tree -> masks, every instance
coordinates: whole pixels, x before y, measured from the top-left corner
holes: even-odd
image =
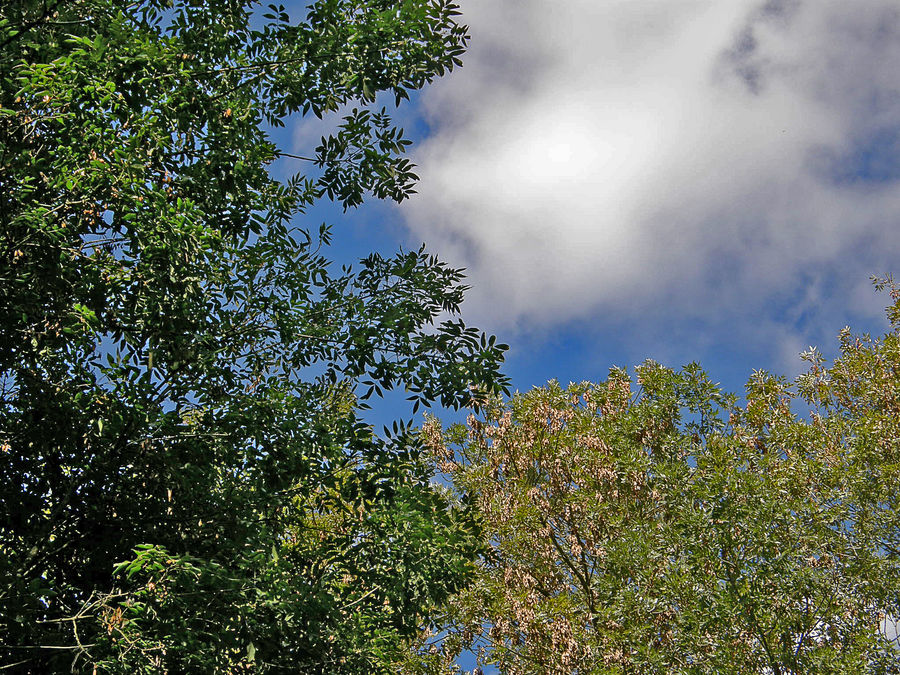
[[[376,254],[338,271],[325,256],[332,231],[305,225],[302,214],[323,197],[353,208],[366,194],[402,201],[417,177],[403,153],[409,142],[374,100],[381,91],[401,99],[458,64],[468,35],[448,0],[320,0],[309,5],[306,20],[293,23],[282,7],[257,8],[252,1],[11,0],[0,5],[0,646],[0,666],[43,672],[97,668],[104,672],[213,672],[284,669],[294,672],[381,672],[421,622],[469,577],[478,545],[472,518],[436,492],[408,425],[379,436],[359,417],[367,398],[400,387],[414,403],[460,407],[502,387],[502,347],[457,319],[463,276],[420,249],[387,258]],[[349,108],[341,126],[304,159],[293,158],[302,171],[285,184],[272,178],[266,167],[285,155],[266,132],[293,114],[325,114]]]
[[[829,368],[816,350],[804,354],[810,369],[794,382],[756,371],[747,384],[745,404],[720,390],[695,363],[676,372],[649,361],[636,369],[636,382],[618,368],[601,384],[548,385],[491,406],[483,417],[444,432],[433,418],[423,430],[438,466],[451,477],[457,494],[477,504],[491,552],[484,557],[477,582],[456,597],[441,652],[421,650],[430,672],[445,670],[462,647],[477,650],[504,673],[700,673],[900,672],[895,623],[900,614],[900,461],[900,291],[889,283],[895,304],[889,311],[892,330],[879,341],[842,331],[839,357]]]

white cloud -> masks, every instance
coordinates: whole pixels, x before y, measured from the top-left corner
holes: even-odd
[[[526,324],[533,328],[604,312],[623,319],[644,312],[680,314],[728,323],[753,317],[779,301],[796,314],[821,301],[858,312],[859,285],[870,273],[882,273],[900,251],[900,11],[888,0],[789,2],[737,0],[470,0],[462,6],[473,37],[464,69],[428,88],[422,98],[434,133],[417,149],[421,193],[402,209],[412,233],[451,261],[468,267],[472,284],[468,315],[495,331]],[[821,285],[827,292],[797,293],[797,284]]]

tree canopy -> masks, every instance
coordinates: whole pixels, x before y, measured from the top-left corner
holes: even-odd
[[[473,649],[503,673],[703,673],[900,672],[897,632],[900,602],[900,291],[887,281],[895,304],[888,311],[892,330],[879,340],[845,330],[840,334],[840,357],[829,366],[816,349],[803,354],[809,369],[794,382],[761,371],[752,374],[743,400],[722,392],[695,363],[677,372],[650,361],[637,368],[634,376],[614,368],[605,382],[559,385],[555,382],[490,406],[485,414],[444,431],[434,418],[423,428],[437,466],[451,478],[457,495],[477,504],[490,552],[484,556],[477,581],[457,596],[444,633],[422,644],[421,659],[426,672],[446,672],[461,649]]]
[[[368,258],[338,269],[327,259],[331,228],[309,226],[303,214],[321,198],[352,208],[368,195],[402,201],[417,179],[404,151],[409,142],[376,100],[380,92],[397,102],[458,64],[468,36],[448,0],[317,0],[297,22],[281,7],[240,0],[136,0],[10,0],[0,5],[0,605],[0,666],[44,672],[67,669],[107,672],[384,672],[421,621],[468,578],[480,544],[468,509],[451,504],[431,485],[414,436],[404,423],[379,436],[359,417],[366,398],[396,388],[407,391],[412,405],[464,406],[506,386],[499,370],[503,347],[455,317],[463,295],[462,275],[422,250]],[[267,132],[293,115],[334,113],[345,109],[344,121],[297,162],[297,175],[282,183],[269,174],[269,164],[285,156]]]

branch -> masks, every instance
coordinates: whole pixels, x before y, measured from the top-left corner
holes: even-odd
[[[34,28],[45,22],[56,10],[62,4],[62,0],[57,0],[46,7],[41,15],[37,18],[24,24],[19,31],[9,35],[0,45],[0,49],[4,49],[15,41],[23,36]]]

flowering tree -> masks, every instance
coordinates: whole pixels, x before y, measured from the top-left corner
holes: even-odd
[[[743,406],[712,383],[696,364],[677,372],[649,362],[637,368],[634,381],[621,369],[599,384],[548,385],[494,405],[485,416],[444,432],[433,418],[422,429],[438,466],[448,474],[458,495],[477,504],[492,553],[484,558],[477,583],[457,597],[448,634],[421,657],[434,672],[446,668],[460,648],[474,649],[503,673],[900,672],[892,619],[900,615],[900,327],[900,303],[889,311],[893,329],[880,341],[841,332],[841,357],[829,368],[815,349],[803,355],[810,369],[793,384],[759,371],[750,378]]]

